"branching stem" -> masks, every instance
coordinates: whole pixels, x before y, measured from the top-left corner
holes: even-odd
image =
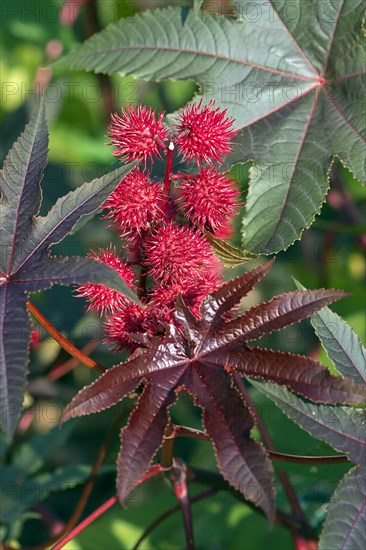
[[[267,449],[266,450],[271,459],[278,461],[302,464],[333,464],[349,462],[349,459],[347,455],[329,455],[319,456],[297,455],[290,454]],[[206,432],[188,427],[182,426],[174,426],[174,437],[186,437],[203,440],[209,440],[210,438]]]

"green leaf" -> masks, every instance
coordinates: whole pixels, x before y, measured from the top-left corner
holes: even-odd
[[[219,260],[223,263],[224,267],[233,268],[246,262],[254,259],[258,256],[247,252],[243,252],[239,249],[220,239],[216,237],[211,233],[205,230],[205,234],[215,254]]]
[[[365,546],[366,522],[366,485],[365,481],[366,477],[366,473],[365,468],[357,467],[348,472],[337,487],[327,508],[328,513],[319,542],[319,550],[329,550],[330,548],[346,550],[363,550]]]
[[[43,466],[48,456],[53,452],[56,447],[64,444],[75,426],[74,422],[69,425],[61,428],[58,425],[54,427],[46,433],[36,435],[21,445],[19,451],[16,453],[12,463],[14,467],[18,469],[20,475],[27,476],[34,473]]]
[[[252,252],[269,254],[286,248],[299,238],[304,228],[310,226],[325,199],[329,184],[328,174],[334,155],[338,156],[360,181],[366,180],[365,161],[365,38],[362,32],[364,9],[362,0],[334,0],[330,3],[310,0],[290,10],[283,0],[258,0],[254,3],[242,0],[235,3],[239,20],[202,12],[199,18],[194,11],[176,7],[145,12],[135,16],[132,24],[128,18],[119,21],[91,38],[59,62],[67,67],[111,74],[119,73],[149,80],[178,79],[193,79],[201,86],[205,102],[213,99],[228,111],[241,131],[236,141],[240,144],[227,162],[228,167],[235,163],[254,159],[243,227],[244,248]]]
[[[333,312],[327,307],[311,316],[311,323],[327,354],[341,374],[353,380],[358,384],[366,384],[366,350],[358,336],[354,331],[343,319]],[[304,290],[306,288],[294,279],[297,288]]]
[[[249,380],[255,387],[276,403],[285,414],[314,437],[327,443],[337,450],[348,455],[352,462],[364,465],[366,458],[366,409],[354,409],[350,407],[325,405],[318,405],[291,393],[287,390],[276,385]]]
[[[12,487],[12,491],[5,492],[2,496],[2,522],[9,523],[21,518],[26,511],[39,502],[43,501],[52,493],[66,490],[74,487],[87,481],[92,469],[89,465],[74,465],[58,468],[52,472],[45,472],[33,477],[28,478]],[[115,470],[115,466],[102,466],[99,471],[99,475]],[[7,481],[5,481],[5,486],[7,485]]]

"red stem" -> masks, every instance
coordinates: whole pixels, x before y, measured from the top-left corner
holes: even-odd
[[[104,513],[118,502],[118,497],[119,496],[115,495],[110,498],[103,504],[93,512],[71,531],[57,543],[52,547],[52,550],[59,550],[62,548],[71,540],[81,532]]]
[[[166,158],[166,166],[164,178],[163,183],[163,193],[162,211],[165,215],[168,205],[169,193],[171,182],[171,173],[173,164],[174,152],[175,147],[173,141],[170,141],[167,151]]]
[[[83,353],[77,348],[58,331],[43,315],[33,303],[29,301],[28,304],[28,310],[32,315],[55,340],[59,343],[61,347],[80,362],[85,365],[101,374],[106,371],[106,368],[90,358]]]
[[[292,463],[307,464],[332,464],[349,462],[349,459],[347,455],[327,455],[319,456],[297,455],[270,450],[266,448],[266,451],[272,460],[274,460]],[[174,426],[174,437],[188,437],[203,440],[210,440],[209,436],[206,432],[196,429],[184,426]],[[172,435],[167,438],[171,439]]]
[[[48,379],[53,381],[57,380],[71,371],[75,368],[80,364],[80,360],[73,357],[63,363],[56,366],[50,371],[48,375]],[[92,340],[85,345],[80,351],[87,357],[96,348],[98,344],[98,340]]]
[[[187,550],[194,550],[194,542],[193,531],[192,516],[190,502],[186,485],[184,481],[185,490],[185,494],[179,498],[179,502],[182,514],[187,545]],[[178,490],[175,491],[176,496],[178,496]]]
[[[174,144],[171,140],[168,146],[168,149],[166,159],[166,168],[164,178],[164,194],[167,196],[169,192],[171,180],[170,178],[173,164],[174,150],[175,149]]]
[[[164,440],[161,453],[161,464],[166,468],[171,468],[173,464],[173,459],[174,441],[176,433],[175,432],[175,428],[170,421],[166,429]]]

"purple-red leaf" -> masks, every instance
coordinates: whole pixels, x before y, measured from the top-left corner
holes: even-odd
[[[200,310],[202,317],[206,322],[210,322],[214,326],[219,323],[223,314],[229,311],[238,304],[243,297],[247,295],[250,290],[262,279],[273,265],[274,260],[272,260],[256,268],[245,273],[239,277],[225,283],[217,290],[203,300]]]
[[[102,411],[116,404],[132,391],[146,378],[151,374],[169,370],[169,373],[165,374],[167,378],[172,375],[174,367],[184,366],[187,360],[183,348],[169,336],[164,341],[154,340],[149,351],[137,351],[124,363],[115,366],[108,370],[90,385],[82,389],[74,398],[64,411],[61,418],[61,423],[73,417],[82,416]]]
[[[151,356],[146,353],[138,353],[129,360],[122,364],[117,365],[108,370],[99,377],[95,382],[79,391],[68,406],[64,410],[60,420],[60,424],[72,418],[100,412],[116,404],[121,400],[129,393],[136,389],[144,377],[143,365],[148,365],[151,360]]]
[[[286,415],[316,438],[324,441],[338,451],[347,454],[352,462],[362,465],[366,464],[365,409],[351,407],[317,404],[305,399],[290,392],[285,388],[277,385],[250,380],[252,384],[278,405]]]
[[[366,399],[365,390],[348,380],[331,376],[324,367],[305,357],[247,347],[246,342],[305,318],[332,301],[343,296],[344,292],[333,290],[302,291],[279,295],[268,302],[252,308],[243,315],[228,322],[224,317],[269,269],[271,262],[244,274],[233,282],[225,284],[204,301],[200,319],[196,318],[180,297],[177,302],[175,321],[166,326],[166,334],[160,338],[144,335],[140,340],[146,349],[135,353],[128,361],[111,369],[77,395],[64,412],[62,420],[102,410],[115,404],[142,382],[147,384],[127,427],[121,432],[122,446],[118,461],[118,490],[120,499],[123,503],[133,488],[141,481],[161,443],[167,422],[169,409],[181,387],[185,387],[204,412],[204,425],[215,447],[218,465],[223,475],[233,487],[260,507],[269,518],[273,518],[274,506],[273,475],[271,465],[262,446],[251,438],[253,419],[241,396],[233,386],[230,370],[234,370],[243,375],[262,379],[283,385],[314,400],[326,403],[361,403]]]
[[[275,330],[279,330],[287,326],[300,321],[308,317],[326,305],[347,295],[348,294],[340,290],[328,289],[316,289],[318,290],[300,291],[296,291],[285,293],[275,297],[271,300],[253,307],[241,316],[221,326],[217,332],[213,347],[210,349],[221,347],[236,341],[244,342],[256,340],[265,334],[269,334]]]
[[[121,447],[117,462],[117,488],[120,501],[123,504],[128,496],[148,469],[155,454],[161,445],[168,420],[169,407],[173,404],[177,397],[174,389],[179,382],[184,369],[180,368],[170,372],[167,376],[163,374],[155,375],[153,382],[149,382],[139,399],[138,403],[131,416],[128,425],[121,432]]]
[[[272,466],[262,446],[250,438],[250,431],[254,424],[253,419],[248,409],[243,402],[237,390],[232,386],[232,382],[229,376],[223,376],[223,372],[214,365],[210,368],[206,368],[196,363],[187,382],[187,389],[196,395],[196,403],[204,409],[203,419],[206,430],[213,442],[219,468],[224,477],[234,488],[242,493],[244,497],[263,509],[269,519],[273,520],[274,508],[273,473]]]
[[[323,366],[317,362],[307,357],[270,350],[245,346],[241,350],[228,351],[222,350],[213,354],[217,364],[234,368],[240,375],[262,379],[286,386],[290,389],[316,402],[335,403],[359,403],[366,400],[366,387],[357,385],[352,381],[339,376],[334,376]]]
[[[18,423],[22,408],[25,385],[26,371],[24,367],[25,358],[28,361],[29,349],[29,336],[31,328],[26,308],[26,296],[22,292],[18,293],[15,288],[8,285],[1,285],[0,290],[0,372],[1,376],[0,397],[0,414],[1,422],[7,425],[7,435],[10,437],[14,432]],[[12,366],[10,373],[7,368],[8,364]]]

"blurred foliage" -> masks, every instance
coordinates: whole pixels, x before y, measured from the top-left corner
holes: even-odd
[[[26,123],[34,101],[34,90],[44,90],[50,127],[50,163],[43,178],[44,214],[55,199],[84,181],[102,173],[112,164],[111,147],[107,145],[108,105],[117,110],[128,104],[144,103],[158,110],[174,111],[191,99],[198,90],[193,82],[149,83],[121,77],[102,78],[81,72],[53,72],[50,62],[95,32],[95,13],[100,27],[138,10],[155,7],[159,2],[101,0],[95,4],[94,16],[90,9],[91,2],[82,5],[73,22],[61,22],[64,0],[12,0],[1,5],[3,24],[1,70],[2,102],[0,106],[1,157],[3,158]],[[328,200],[312,227],[304,232],[302,240],[280,254],[269,275],[245,300],[244,307],[283,291],[294,289],[292,275],[308,288],[335,287],[352,292],[351,296],[337,303],[333,309],[343,316],[360,335],[365,334],[365,299],[364,295],[365,263],[365,223],[362,215],[366,201],[365,190],[359,186],[347,169],[336,160],[331,173],[331,189]],[[31,354],[27,416],[22,422],[13,446],[7,450],[3,441],[1,455],[7,468],[19,468],[23,457],[23,470],[17,483],[29,483],[35,469],[32,452],[40,437],[52,437],[60,412],[77,390],[95,378],[95,374],[80,365],[54,382],[49,372],[70,358],[45,335],[41,333],[41,343]],[[264,548],[285,550],[292,548],[291,536],[277,525],[271,529],[260,516],[228,494],[221,493],[194,505],[194,526],[198,549],[215,549]],[[147,525],[161,513],[176,504],[168,483],[156,478],[138,490],[125,511],[117,505],[67,546],[70,550],[104,548],[131,548]],[[65,437],[44,443],[49,451],[37,468],[37,476],[69,467],[73,477],[79,465],[92,465],[105,434],[119,413],[127,419],[133,400],[126,400],[119,407],[96,416],[80,420]],[[82,300],[73,299],[72,289],[58,287],[32,297],[49,320],[80,348],[94,338],[97,344],[92,357],[108,366],[119,360],[101,341],[100,323],[93,315],[84,315]],[[18,540],[24,547],[40,543],[50,536],[48,522],[67,522],[83,490],[75,484],[62,491],[44,493],[41,504],[27,512],[23,519],[1,527],[1,532],[8,542]],[[316,528],[324,518],[324,504],[349,465],[316,466],[280,464],[290,475],[301,502]],[[254,390],[253,395],[279,450],[297,454],[334,454],[330,448],[312,438],[290,421],[270,402]],[[296,326],[262,340],[263,345],[287,351],[311,354],[326,364],[330,364],[315,337],[309,322]],[[91,247],[107,245],[112,237],[105,221],[95,218],[53,250],[59,254],[86,254]],[[180,549],[185,545],[181,518],[179,512],[164,522],[142,543],[142,548]],[[180,438],[176,444],[177,455],[196,466],[215,469],[215,460],[208,443]],[[90,513],[114,493],[114,471],[100,474],[84,515]],[[201,413],[185,395],[172,410],[176,423],[201,427]],[[240,183],[244,203],[248,184],[248,165],[236,165],[230,173]],[[105,464],[113,466],[118,446],[118,436],[116,432],[107,453]],[[240,214],[235,224],[232,245],[240,245]],[[249,266],[224,270],[227,277],[236,276]],[[278,484],[278,503],[288,511],[286,500]],[[40,516],[46,510],[47,521],[40,521]],[[191,486],[192,495],[201,489]],[[86,479],[79,473],[79,483]],[[76,0],[71,3],[76,11]]]

